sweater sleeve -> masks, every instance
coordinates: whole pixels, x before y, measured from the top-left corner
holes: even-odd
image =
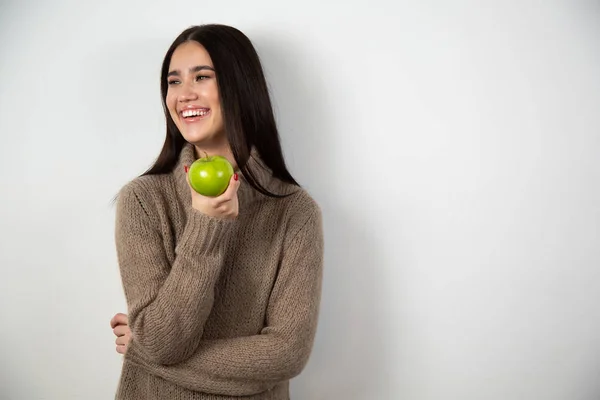
[[[266,325],[259,334],[253,336],[201,341],[195,354],[180,364],[168,366],[145,365],[155,374],[191,390],[234,396],[252,395],[268,390],[281,381],[288,380],[300,374],[309,359],[316,331],[322,283],[323,255],[323,237],[321,215],[317,209],[308,219],[296,235],[288,240],[288,245],[281,262],[280,270],[271,294],[266,317]]]
[[[132,185],[128,185],[120,193],[117,205],[115,237],[118,261],[129,315],[129,324],[132,331],[131,347],[156,364],[174,364],[182,361],[193,355],[201,339],[204,324],[211,310],[214,299],[214,287],[223,264],[223,245],[228,239],[231,229],[231,222],[210,217],[195,211],[190,214],[182,236],[175,249],[175,259],[169,262],[159,227],[160,222],[152,205],[142,191],[136,191]]]

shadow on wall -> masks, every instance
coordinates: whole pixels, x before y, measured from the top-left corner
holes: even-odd
[[[384,343],[380,335],[386,331],[383,316],[384,297],[383,289],[382,254],[376,241],[369,237],[364,213],[349,212],[344,205],[344,194],[331,189],[330,183],[336,180],[336,161],[345,159],[334,141],[332,133],[336,123],[327,112],[338,94],[331,93],[314,66],[327,60],[312,61],[317,55],[299,53],[307,44],[287,41],[271,34],[248,32],[260,54],[271,89],[283,144],[286,149],[291,171],[300,182],[318,200],[323,212],[325,236],[325,268],[322,301],[317,337],[311,358],[305,371],[292,382],[292,398],[317,400],[324,399],[337,399],[360,400],[369,399],[385,386],[386,365]]]

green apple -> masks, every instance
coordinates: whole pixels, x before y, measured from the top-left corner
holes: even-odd
[[[210,197],[215,197],[225,192],[234,173],[234,169],[226,158],[218,155],[212,156],[207,155],[193,162],[189,169],[188,173],[190,184],[195,191],[202,195]]]

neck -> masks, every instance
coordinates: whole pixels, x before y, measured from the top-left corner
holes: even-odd
[[[194,151],[196,158],[201,158],[207,156],[213,156],[217,155],[225,157],[233,166],[234,170],[238,170],[238,167],[230,147],[227,143],[217,143],[211,144],[194,145]]]

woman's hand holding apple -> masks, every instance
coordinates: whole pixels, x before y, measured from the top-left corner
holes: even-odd
[[[237,173],[230,178],[229,184],[225,192],[218,196],[214,197],[204,196],[195,191],[190,184],[188,173],[189,166],[185,166],[186,178],[189,186],[192,199],[192,207],[196,210],[213,217],[228,219],[232,219],[236,218],[239,212],[239,203],[237,194],[240,184]]]

